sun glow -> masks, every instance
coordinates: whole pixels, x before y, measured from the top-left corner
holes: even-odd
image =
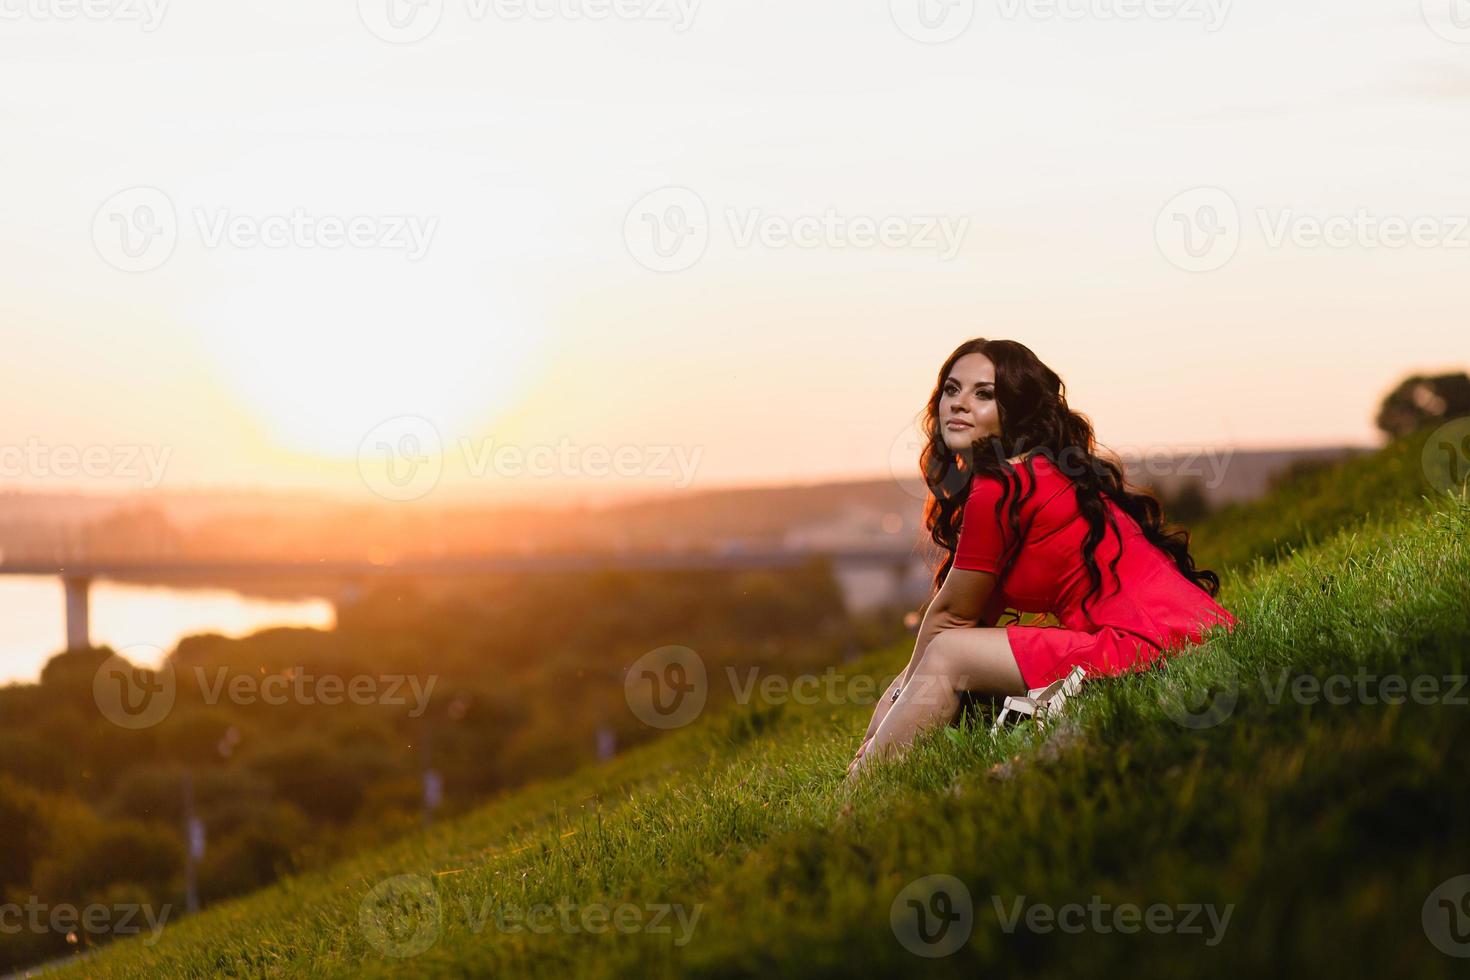
[[[283,448],[334,460],[354,457],[364,436],[387,419],[410,414],[430,419],[449,441],[509,409],[537,377],[544,333],[529,329],[519,312],[470,278],[402,264],[379,275],[365,275],[362,268],[329,263],[277,273],[255,288],[214,297],[199,322],[229,387]]]

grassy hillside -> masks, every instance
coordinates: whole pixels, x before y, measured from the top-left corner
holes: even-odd
[[[1414,504],[1434,486],[1450,486],[1449,459],[1430,442],[1437,430],[1425,429],[1413,436],[1395,441],[1380,451],[1333,465],[1310,465],[1283,479],[1265,499],[1228,505],[1215,513],[1194,532],[1194,554],[1205,567],[1246,569],[1256,559],[1269,561],[1368,520],[1397,513]]]
[[[871,709],[845,687],[809,706],[756,697],[748,707],[711,716],[606,766],[514,794],[464,819],[315,875],[303,876],[168,926],[154,945],[130,939],[77,966],[88,976],[425,975],[684,975],[932,973],[1054,976],[1300,974],[1449,976],[1464,965],[1432,944],[1435,887],[1470,870],[1462,843],[1470,822],[1470,715],[1462,686],[1470,630],[1470,501],[1433,492],[1400,447],[1303,484],[1200,533],[1202,543],[1252,570],[1227,572],[1226,601],[1243,623],[1160,671],[1089,685],[1064,724],[1044,735],[1027,726],[997,739],[974,727],[940,732],[849,794],[840,778]],[[895,646],[848,667],[846,677],[886,677],[901,667],[909,651]],[[1048,929],[1047,910],[1060,914],[1078,933]],[[1311,696],[1311,684],[1326,680],[1334,702]],[[1403,678],[1420,697],[1405,697],[1391,677]]]

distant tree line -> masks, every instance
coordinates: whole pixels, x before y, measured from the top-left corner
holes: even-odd
[[[489,580],[481,590],[431,594],[415,582],[388,583],[342,610],[337,630],[271,629],[240,640],[208,635],[187,638],[169,655],[177,690],[172,708],[157,724],[131,731],[108,721],[94,699],[94,678],[113,651],[97,649],[59,654],[48,662],[38,683],[0,688],[0,895],[9,902],[77,905],[130,902],[185,909],[189,811],[204,834],[195,872],[198,898],[206,905],[421,827],[432,802],[439,816],[461,812],[509,787],[569,772],[609,752],[661,734],[635,717],[625,702],[624,675],[629,665],[651,649],[676,644],[693,648],[707,664],[711,705],[730,697],[726,667],[775,673],[818,672],[849,655],[903,635],[901,612],[859,622],[848,616],[829,567],[817,561],[793,571],[605,574]],[[294,691],[280,704],[233,696],[229,683],[258,694],[264,678],[279,677],[278,692],[304,674],[312,678],[412,677],[431,692],[419,713],[406,685],[396,694],[404,703],[301,702]],[[91,944],[95,936],[24,929],[0,934],[0,969],[11,969]]]

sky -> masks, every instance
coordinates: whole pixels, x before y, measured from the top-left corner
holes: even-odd
[[[1377,402],[1406,373],[1466,367],[1462,293],[1469,253],[1470,5],[1463,0],[1238,0],[379,0],[224,4],[150,0],[0,0],[0,488],[38,490],[325,489],[384,497],[598,501],[629,493],[879,475],[913,465],[912,425],[948,352],[970,336],[1017,338],[1058,371],[1106,445],[1122,450],[1372,444]]]

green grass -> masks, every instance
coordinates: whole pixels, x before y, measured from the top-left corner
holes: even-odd
[[[1426,460],[1426,447],[1438,430],[1427,428],[1412,436],[1394,441],[1380,451],[1333,465],[1312,469],[1275,488],[1265,499],[1228,505],[1206,519],[1193,533],[1192,552],[1203,568],[1247,568],[1256,560],[1271,561],[1366,521],[1392,515],[1414,505],[1430,487],[1430,477],[1438,486],[1450,486],[1447,458],[1432,447]]]
[[[1232,976],[1242,974],[1448,976],[1464,965],[1433,948],[1421,924],[1421,906],[1438,883],[1470,871],[1464,840],[1470,821],[1470,708],[1446,704],[1305,704],[1272,696],[1283,675],[1464,675],[1470,631],[1470,502],[1389,481],[1395,500],[1366,507],[1335,536],[1304,498],[1299,526],[1318,543],[1227,577],[1225,599],[1242,623],[1159,671],[1089,685],[1048,737],[1027,726],[996,740],[974,726],[937,733],[848,793],[841,776],[871,710],[869,704],[757,705],[715,715],[607,765],[514,794],[448,826],[170,924],[155,946],[126,940],[76,966],[88,976],[430,975],[459,976],[850,974]],[[1231,906],[1223,938],[1208,946],[1206,934],[1004,931],[994,905],[1087,903],[1095,894],[1108,903]],[[908,882],[934,873],[958,877],[973,898],[973,928],[964,947],[942,959],[920,959],[899,943],[889,915]],[[679,904],[694,919],[692,932],[612,931],[500,932],[492,913],[566,900],[579,906]],[[1231,709],[1218,725],[1193,728],[1175,721],[1207,694]],[[877,651],[846,671],[888,676],[903,665],[908,649]],[[370,901],[375,886],[405,874],[427,891]],[[405,942],[421,925],[430,944],[410,959],[384,955],[384,942]],[[1243,528],[1269,526],[1268,513],[1236,515]]]

